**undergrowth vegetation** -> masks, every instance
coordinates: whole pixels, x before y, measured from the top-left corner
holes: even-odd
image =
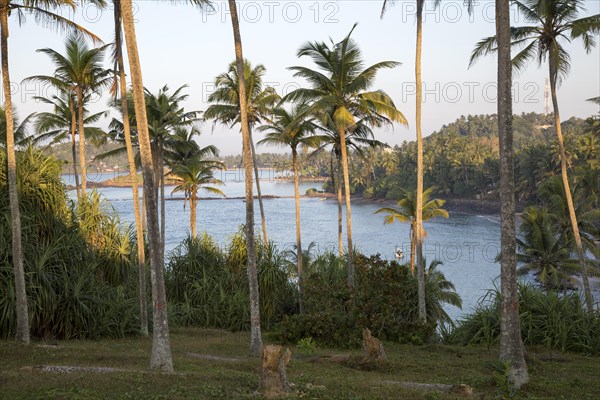
[[[440,340],[445,343],[496,345],[499,333],[499,293],[493,290],[481,300],[476,310],[454,325],[445,310],[447,304],[461,306],[460,298],[438,267],[440,262],[433,260],[427,269],[426,284],[428,325],[417,323],[417,282],[407,266],[382,259],[379,255],[367,256],[356,253],[356,288],[351,292],[346,283],[346,260],[333,253],[313,254],[311,245],[303,254],[304,270],[302,291],[299,290],[295,254],[259,240],[256,246],[262,325],[273,341],[295,344],[304,342],[327,347],[357,347],[361,342],[361,328],[369,328],[375,336],[387,341],[420,344]],[[96,192],[91,192],[83,203],[76,204],[69,199],[60,177],[62,164],[30,148],[19,154],[18,182],[22,216],[26,279],[32,335],[39,338],[94,339],[105,337],[120,337],[138,333],[139,317],[135,239],[131,227],[123,227],[109,203]],[[186,239],[166,257],[166,286],[171,325],[244,331],[249,329],[250,321],[246,242],[242,226],[224,249],[208,235]],[[525,344],[566,352],[600,354],[600,314],[585,312],[578,292],[544,290],[524,284],[520,289],[521,330]],[[2,166],[0,173],[0,339],[15,335],[15,300],[11,253],[11,231],[5,170]],[[300,291],[305,312],[299,313]],[[0,152],[0,163],[4,166],[4,156]]]

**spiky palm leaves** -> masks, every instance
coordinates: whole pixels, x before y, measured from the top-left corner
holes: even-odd
[[[253,128],[258,124],[268,121],[275,105],[280,99],[274,88],[264,86],[263,79],[267,69],[261,64],[254,66],[247,60],[243,61],[243,78],[245,85],[246,109],[250,139],[252,162],[254,168],[264,241],[269,241],[266,226],[266,218],[262,198],[256,155],[252,133]],[[216,89],[208,98],[210,105],[203,114],[205,120],[213,120],[222,124],[232,126],[236,124],[241,124],[239,78],[236,62],[230,64],[227,72],[219,75],[215,80]]]
[[[99,93],[112,84],[112,77],[111,72],[103,67],[102,63],[107,45],[96,48],[89,48],[82,34],[68,36],[65,43],[65,53],[62,54],[51,48],[44,48],[37,51],[48,55],[56,68],[53,76],[33,76],[27,79],[51,84],[67,94],[67,96],[75,96],[76,111],[71,103],[71,114],[76,113],[78,132],[85,132],[85,119],[84,103],[91,93]],[[86,178],[87,164],[85,146],[85,135],[79,135],[79,164],[81,176],[81,198],[86,197]],[[68,97],[70,102],[74,100]]]
[[[349,34],[341,41],[330,46],[323,42],[310,42],[302,46],[297,53],[298,57],[308,56],[317,66],[316,70],[301,66],[290,67],[296,77],[301,77],[308,81],[310,88],[300,88],[288,94],[286,100],[310,103],[308,113],[315,115],[324,122],[324,126],[331,126],[339,136],[346,202],[346,215],[348,247],[348,284],[353,287],[354,277],[352,239],[352,223],[350,197],[350,188],[346,136],[359,121],[363,121],[368,125],[379,125],[393,121],[406,124],[406,119],[396,107],[391,98],[383,90],[367,91],[373,86],[378,70],[396,67],[399,63],[391,61],[384,61],[365,68],[360,48],[351,38],[354,26]]]
[[[23,219],[25,265],[31,314],[31,330],[36,337],[76,338],[96,338],[104,336],[120,337],[136,330],[135,271],[131,264],[131,251],[130,232],[121,230],[117,219],[104,213],[101,198],[90,196],[90,202],[79,203],[76,208],[69,208],[65,188],[60,178],[62,166],[59,161],[29,147],[19,155],[19,169],[20,195]],[[0,222],[0,337],[5,338],[14,333],[15,324],[14,283],[8,278],[11,271],[11,259],[8,255],[9,219],[3,217]],[[0,169],[0,192],[6,193],[6,179],[5,168]],[[0,213],[5,216],[9,205],[4,194],[0,198]]]
[[[561,43],[562,39],[568,41],[581,39],[585,50],[589,53],[596,44],[596,36],[600,31],[600,14],[582,18],[578,18],[579,14],[583,9],[583,0],[525,0],[513,2],[526,21],[537,25],[528,26],[510,27],[511,45],[521,50],[512,58],[512,65],[517,71],[523,69],[532,59],[537,59],[538,64],[548,60],[550,85],[554,112],[555,124],[561,163],[561,173],[572,227],[580,265],[588,310],[592,312],[593,302],[587,274],[586,261],[578,227],[567,171],[567,160],[563,140],[557,94],[557,87],[568,74],[571,64],[570,56]],[[472,53],[470,65],[481,57],[497,51],[497,38],[493,36],[481,40],[476,46]]]
[[[223,182],[215,178],[214,171],[223,168],[223,163],[207,158],[210,156],[216,156],[218,153],[216,147],[212,146],[200,147],[192,140],[187,138],[186,132],[183,129],[180,133],[182,139],[178,150],[176,145],[176,150],[170,154],[168,163],[171,168],[170,174],[178,182],[171,193],[184,192],[184,209],[187,201],[190,201],[190,230],[192,238],[196,238],[197,234],[196,215],[196,211],[198,198],[197,195],[199,190],[203,189],[211,193],[222,196],[226,196],[221,190],[211,185],[223,185]]]
[[[410,267],[413,274],[415,269],[416,223],[416,215],[417,211],[416,200],[416,192],[403,190],[402,196],[397,203],[397,208],[385,207],[378,210],[374,213],[385,213],[384,224],[391,224],[395,222],[410,222],[410,238],[411,244]],[[446,200],[436,199],[429,199],[434,188],[430,187],[423,192],[423,202],[424,204],[422,210],[423,222],[437,217],[449,218],[448,212],[442,208]],[[426,235],[425,230],[422,234]]]
[[[547,289],[562,289],[570,286],[574,283],[571,275],[577,267],[577,262],[570,257],[570,243],[563,238],[564,233],[560,235],[556,234],[557,217],[543,208],[533,206],[527,208],[522,216],[523,220],[520,229],[522,238],[517,240],[517,247],[519,251],[516,259],[522,264],[518,272],[525,274],[531,271],[535,273],[539,282]]]

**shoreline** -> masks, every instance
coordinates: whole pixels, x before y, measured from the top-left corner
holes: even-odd
[[[444,208],[451,213],[471,215],[475,215],[500,216],[500,202],[497,200],[483,200],[460,198],[442,198],[446,201]],[[112,180],[97,182],[87,182],[89,188],[121,188],[130,187],[130,182],[122,180],[116,181]],[[396,205],[396,200],[382,199],[367,199],[360,197],[353,196],[351,201],[355,204],[379,204],[391,206]],[[323,201],[335,201],[337,195],[333,193],[315,193],[310,195],[301,195],[300,197],[306,199],[320,199]],[[228,200],[245,200],[245,196],[237,196],[220,198],[212,197],[198,197],[198,200],[203,201]],[[263,195],[263,199],[267,200],[283,198],[294,198],[294,196]],[[166,197],[165,201],[184,201],[184,197]],[[524,205],[518,204],[516,208],[518,215],[522,210]],[[307,179],[302,182],[313,182],[317,183],[322,181],[310,179]],[[75,190],[74,186],[67,184],[67,190]],[[287,179],[275,179],[281,181],[290,181]],[[256,194],[253,198],[257,199]]]

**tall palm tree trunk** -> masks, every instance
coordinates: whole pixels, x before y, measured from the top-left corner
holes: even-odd
[[[4,0],[0,2],[0,38],[2,73],[2,80],[5,99],[6,131],[6,147],[8,168],[7,172],[12,233],[12,251],[13,271],[15,279],[15,294],[17,323],[16,324],[16,341],[29,345],[30,339],[28,309],[23,261],[21,224],[17,186],[16,157],[14,143],[14,127],[8,59],[8,38],[9,34],[8,19],[8,2]]]
[[[244,72],[242,45],[236,4],[235,0],[228,0],[231,14],[236,60],[236,66],[238,77],[241,125],[243,142],[243,150],[245,173],[246,209],[246,232],[248,265],[247,270],[249,282],[250,304],[251,332],[251,339],[250,348],[251,354],[258,356],[262,350],[262,341],[260,323],[259,292],[257,273],[255,244],[254,235],[254,212],[252,186],[252,143],[247,112],[247,105],[246,88]]]
[[[269,243],[266,226],[266,220],[265,215],[262,198],[258,168],[255,147],[252,136],[252,131],[249,127],[250,136],[250,140],[252,153],[252,161],[254,168],[254,172],[256,181],[257,193],[260,211],[261,217],[262,230],[263,234],[264,242],[268,245]]]
[[[300,201],[299,184],[298,167],[297,152],[296,148],[292,148],[292,159],[294,179],[295,206],[296,218],[296,231],[297,253],[298,285],[299,283],[299,303],[300,313],[304,312],[302,289],[303,287],[303,258],[301,238],[301,218]]]
[[[166,219],[165,214],[165,184],[164,161],[164,145],[161,141],[159,144],[159,162],[158,167],[160,183],[160,238],[161,236],[160,248],[161,258],[164,259],[165,249],[166,229],[165,224]]]
[[[76,139],[77,123],[76,118],[76,114],[73,96],[70,93],[69,98],[69,108],[71,115],[71,147],[73,163],[73,170],[75,181],[77,199],[80,199],[80,191],[79,176],[77,168],[77,162]]]
[[[131,74],[140,150],[142,161],[142,170],[144,178],[144,192],[146,196],[147,208],[147,217],[150,254],[153,308],[153,338],[151,364],[151,368],[159,369],[165,371],[173,371],[173,367],[170,346],[166,296],[163,264],[164,260],[160,258],[160,236],[158,224],[158,207],[154,187],[156,183],[153,176],[152,158],[149,135],[141,67],[138,52],[132,8],[132,0],[121,0],[121,10],[123,18],[123,23]]]
[[[411,224],[410,233],[411,241],[410,246],[410,267],[411,273],[414,277],[415,273],[415,264],[416,242],[416,237],[415,224]]]
[[[136,229],[138,266],[139,299],[140,313],[140,333],[144,336],[148,336],[147,304],[146,297],[146,280],[144,238],[144,232],[140,208],[138,185],[137,172],[134,155],[128,111],[126,79],[124,68],[122,49],[120,0],[114,0],[114,9],[116,54],[116,58],[119,77],[119,85],[124,131],[131,184],[134,214]]]
[[[343,175],[342,168],[341,157],[338,157],[337,174],[338,176],[336,188],[337,194],[338,218],[338,243],[339,255],[341,259],[344,255],[343,234],[343,198],[342,187]]]
[[[192,237],[194,240],[197,236],[197,212],[196,208],[197,204],[197,196],[196,198],[197,193],[193,193],[190,197],[190,229]]]
[[[501,305],[500,328],[500,360],[509,364],[509,378],[512,385],[517,389],[528,382],[528,372],[524,357],[524,348],[521,337],[518,306],[518,295],[516,269],[515,197],[513,136],[512,123],[512,67],[510,47],[510,25],[509,0],[496,0],[496,28],[498,47],[498,124],[500,152],[501,249]]]
[[[79,85],[77,88],[78,112],[79,142],[79,153],[81,176],[81,200],[85,199],[86,195],[87,168],[86,167],[85,141],[84,122],[84,109],[83,105],[84,101],[84,96],[82,88]]]
[[[561,166],[561,172],[562,178],[572,230],[575,241],[578,258],[580,266],[584,290],[585,300],[588,312],[593,312],[593,299],[591,293],[583,248],[578,225],[577,218],[574,207],[567,171],[567,162],[563,139],[556,88],[557,67],[555,58],[551,54],[549,58],[550,80],[551,93],[557,138],[559,146]]]
[[[354,256],[352,240],[352,222],[351,211],[350,188],[349,171],[345,129],[339,129],[341,152],[342,167],[343,171],[344,185],[346,209],[347,240],[348,250],[347,248],[348,258],[348,286],[353,289],[354,286],[354,267],[353,260]]]
[[[423,212],[423,145],[421,119],[422,115],[422,86],[421,65],[422,43],[422,26],[423,0],[417,0],[417,23],[416,46],[415,72],[416,90],[416,128],[417,150],[417,172],[416,205],[416,222],[415,227],[416,249],[416,264],[418,288],[418,315],[419,319],[422,323],[426,323],[427,319],[425,293],[425,266],[423,262],[423,220],[422,216]]]

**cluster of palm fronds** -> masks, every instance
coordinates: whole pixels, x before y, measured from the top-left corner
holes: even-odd
[[[64,186],[60,179],[61,164],[55,158],[44,156],[32,148],[18,154],[18,180],[23,232],[23,248],[32,335],[39,337],[74,338],[93,338],[105,336],[121,336],[135,331],[138,324],[138,314],[136,298],[136,270],[132,265],[131,253],[132,243],[130,232],[120,229],[118,218],[110,216],[107,212],[108,205],[103,203],[97,194],[91,192],[86,200],[76,206],[68,201]],[[14,285],[11,250],[11,231],[5,171],[3,166],[0,170],[0,266],[0,337],[7,338],[13,335],[16,321]],[[0,152],[0,164],[4,166],[4,154]]]
[[[519,303],[521,332],[524,344],[529,345],[537,345],[564,352],[568,351],[581,352],[588,354],[600,354],[600,312],[588,313],[583,306],[579,294],[575,292],[562,293],[556,292],[546,292],[528,284],[522,284],[519,288]],[[483,343],[489,346],[496,343],[499,339],[500,329],[500,292],[496,289],[488,292],[480,301],[475,311],[458,323],[456,329],[443,332],[442,336],[447,343],[458,344],[470,344]]]
[[[576,274],[580,272],[580,267],[575,255],[575,241],[569,216],[563,183],[558,175],[547,179],[539,184],[537,192],[540,204],[527,207],[524,211],[520,228],[520,237],[517,241],[518,252],[517,258],[520,263],[519,272],[523,274],[532,272],[541,286],[548,290],[556,290],[569,289],[577,286]],[[586,175],[581,175],[573,186],[573,198],[575,210],[578,217],[578,228],[584,250],[593,256],[586,259],[586,270],[589,275],[597,275],[599,271],[600,250],[596,243],[600,236],[600,210],[598,206],[600,197],[597,188],[586,180]]]

